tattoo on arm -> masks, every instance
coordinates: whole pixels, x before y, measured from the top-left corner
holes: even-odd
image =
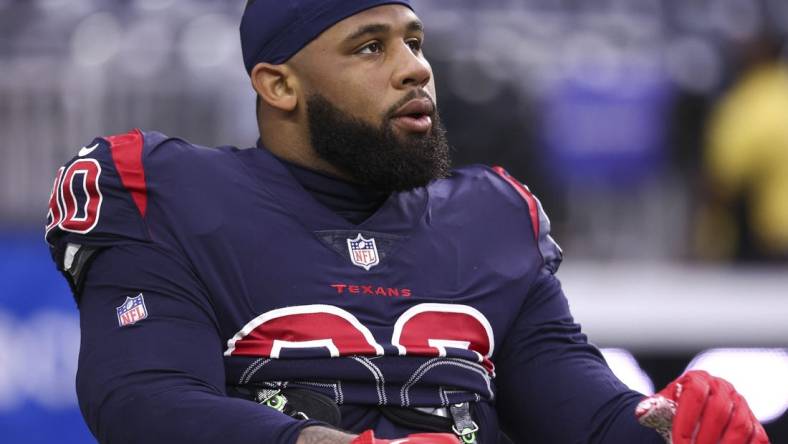
[[[300,434],[296,443],[297,444],[350,444],[355,437],[355,435],[353,435],[329,428],[318,426],[312,426],[303,429]]]

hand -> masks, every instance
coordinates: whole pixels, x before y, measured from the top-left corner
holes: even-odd
[[[457,438],[452,434],[436,433],[429,433],[413,434],[403,438],[392,440],[376,439],[372,430],[367,430],[352,441],[351,444],[458,444],[459,442]]]
[[[732,385],[723,379],[711,376],[706,371],[690,371],[680,377],[658,393],[643,400],[638,406],[635,413],[641,424],[654,428],[661,433],[669,444],[769,444],[769,440],[763,428],[751,411],[744,398],[736,392]]]

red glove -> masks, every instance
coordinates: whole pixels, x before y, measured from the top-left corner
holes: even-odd
[[[403,438],[392,440],[376,439],[372,430],[367,430],[352,441],[351,444],[459,444],[458,440],[453,434],[437,433],[427,433],[413,434]]]
[[[738,394],[730,383],[723,379],[711,376],[706,371],[690,371],[680,377],[658,393],[643,400],[638,406],[635,413],[641,424],[657,429],[670,444],[769,444],[769,440],[762,426],[754,416],[744,398]]]

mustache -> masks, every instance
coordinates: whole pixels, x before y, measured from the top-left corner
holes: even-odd
[[[432,103],[433,107],[433,117],[437,112],[437,107],[434,100],[430,94],[426,91],[422,89],[418,89],[416,90],[412,90],[408,93],[401,99],[389,108],[385,114],[385,120],[390,120],[402,106],[414,99],[426,98]]]

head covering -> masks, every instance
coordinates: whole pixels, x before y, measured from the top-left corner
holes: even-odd
[[[412,9],[411,0],[255,0],[247,5],[243,15],[240,27],[241,43],[244,62],[247,72],[250,73],[256,64],[262,62],[277,64],[283,63],[327,29],[344,19],[367,9],[386,4],[400,4]]]

